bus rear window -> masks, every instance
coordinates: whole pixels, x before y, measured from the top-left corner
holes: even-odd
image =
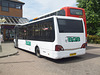
[[[83,15],[83,14],[82,10],[78,9],[70,9],[70,14],[73,15]]]
[[[58,19],[58,25],[60,34],[61,33],[83,33],[83,24],[81,20],[77,20],[65,19]]]

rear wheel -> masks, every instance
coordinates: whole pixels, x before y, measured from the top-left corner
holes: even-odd
[[[36,47],[35,54],[36,52],[36,56],[40,58],[41,56],[39,47]]]

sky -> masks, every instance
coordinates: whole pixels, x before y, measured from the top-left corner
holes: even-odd
[[[66,6],[77,7],[76,4],[76,0],[18,0],[24,2],[25,4],[23,7],[23,17],[30,19],[32,19],[36,17],[40,16],[53,11],[61,8]]]

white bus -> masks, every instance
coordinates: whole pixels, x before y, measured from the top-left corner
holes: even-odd
[[[15,40],[14,38],[15,47],[17,47],[25,50],[30,51],[34,53],[39,57],[44,56],[54,59],[59,59],[69,57],[81,55],[85,54],[86,50],[86,45],[85,41],[86,43],[85,30],[84,23],[82,18],[67,17],[63,16],[53,16],[46,18],[37,20],[32,22],[30,22],[26,24],[20,25],[15,27]]]

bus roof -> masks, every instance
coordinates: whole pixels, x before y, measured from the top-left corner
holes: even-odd
[[[20,26],[27,25],[28,24],[37,22],[43,20],[56,17],[56,18],[60,18],[69,19],[80,20],[84,20],[81,18],[74,17],[64,16],[52,16],[44,18],[38,20],[32,21],[24,24],[20,24]]]
[[[61,9],[67,8],[78,9],[85,10],[83,8],[73,7],[64,7]]]
[[[76,9],[85,10],[83,8],[73,7],[64,7],[59,9],[58,9],[48,13],[42,15],[38,17],[36,17],[30,20],[31,21],[35,20],[41,17],[54,13],[60,10],[70,8]]]

